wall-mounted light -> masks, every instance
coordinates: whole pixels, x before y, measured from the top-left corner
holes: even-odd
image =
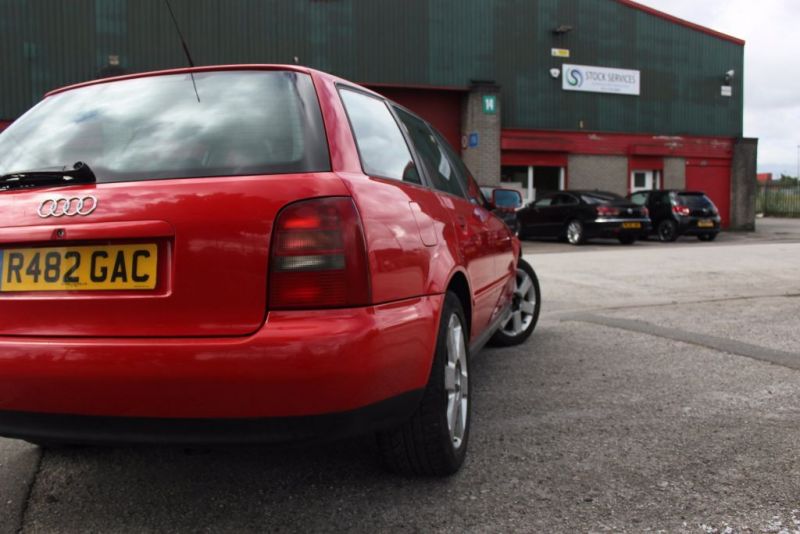
[[[551,68],[550,71],[549,71],[552,78],[557,79],[559,78],[561,72],[560,69],[556,68]]]
[[[735,74],[735,70],[731,69],[726,72],[724,76],[724,81],[726,85],[730,85],[734,78]]]
[[[563,24],[553,29],[553,34],[565,34],[570,32],[573,30],[573,26],[569,25]]]

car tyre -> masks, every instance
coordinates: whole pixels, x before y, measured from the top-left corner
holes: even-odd
[[[516,283],[510,317],[494,334],[490,340],[491,345],[504,347],[518,345],[527,340],[533,332],[538,321],[541,307],[541,298],[539,282],[534,270],[530,264],[520,258],[517,266]]]
[[[633,236],[621,236],[618,238],[620,243],[624,245],[630,245],[634,243],[635,243],[637,237]]]
[[[678,235],[677,228],[677,224],[672,220],[668,219],[662,221],[658,226],[658,236],[660,241],[665,242],[673,242],[677,239]]]
[[[567,224],[566,231],[566,237],[568,242],[573,245],[582,245],[585,241],[585,234],[583,224],[578,220],[572,220]]]
[[[705,241],[709,242],[715,240],[718,234],[716,233],[707,233],[705,234],[700,234],[697,236],[700,241]]]
[[[469,357],[468,330],[464,312],[459,299],[454,293],[448,292],[445,296],[432,368],[420,405],[410,419],[398,427],[377,433],[378,448],[384,465],[389,471],[401,474],[444,477],[451,475],[458,471],[465,459],[468,444],[471,406],[471,391],[469,383]]]

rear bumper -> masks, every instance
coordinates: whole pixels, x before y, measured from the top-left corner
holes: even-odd
[[[264,326],[254,335],[244,338],[147,339],[135,338],[0,338],[0,434],[24,437],[13,429],[21,423],[27,432],[40,422],[43,432],[73,425],[95,429],[97,422],[122,427],[137,420],[161,420],[164,428],[188,419],[211,428],[228,428],[213,420],[240,419],[229,424],[268,429],[286,428],[286,418],[329,416],[355,420],[354,427],[370,421],[387,419],[386,415],[365,415],[358,410],[383,411],[383,402],[425,388],[434,351],[442,295],[437,295],[366,308],[295,312],[271,312]],[[56,416],[91,416],[101,419],[61,418]],[[112,424],[105,418],[125,418],[121,422]]]
[[[679,233],[683,235],[689,235],[714,234],[720,232],[721,224],[719,217],[681,217],[679,220]],[[711,221],[713,225],[704,227],[698,226],[702,221]]]
[[[599,218],[585,223],[585,227],[587,238],[600,237],[616,238],[622,236],[637,236],[646,235],[651,229],[651,223],[650,219],[609,219]],[[640,227],[632,228],[624,228],[625,224],[638,224]]]
[[[130,444],[221,445],[294,441],[313,439],[334,439],[394,427],[409,418],[422,398],[423,390],[415,390],[355,410],[321,415],[291,417],[190,419],[95,416],[35,413],[27,412],[0,412],[0,435],[35,442],[97,444]]]

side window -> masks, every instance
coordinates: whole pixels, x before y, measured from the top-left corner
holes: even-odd
[[[403,136],[395,120],[384,101],[356,91],[342,88],[340,94],[353,131],[364,172],[368,175],[389,178],[421,184],[421,180]]]
[[[579,203],[573,196],[565,194],[558,194],[555,198],[552,205],[558,205],[562,206],[569,205],[575,205]]]
[[[646,204],[647,202],[647,198],[648,194],[646,193],[636,193],[631,196],[631,201],[636,204],[642,206]]]
[[[450,160],[456,172],[456,176],[467,194],[470,201],[475,204],[487,207],[486,199],[477,183],[469,170],[460,157],[438,131],[433,130],[435,136],[438,142]]]
[[[655,206],[662,205],[660,206],[666,205],[670,203],[669,193],[655,193],[653,201]]]
[[[423,121],[401,109],[395,108],[399,118],[406,127],[412,142],[434,187],[438,190],[450,193],[464,198],[464,192],[457,179],[455,170],[431,131]]]

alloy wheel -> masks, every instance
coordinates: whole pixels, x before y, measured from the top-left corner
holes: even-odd
[[[518,335],[527,330],[533,320],[536,309],[537,299],[533,281],[526,271],[518,268],[516,274],[516,286],[512,302],[512,311],[511,316],[502,328],[502,332],[509,336],[513,337]]]
[[[579,221],[571,221],[567,228],[567,238],[570,243],[574,245],[579,243],[582,237],[582,227]]]
[[[467,360],[467,354],[463,327],[458,315],[454,313],[450,317],[448,326],[447,349],[447,361],[444,371],[444,383],[447,396],[446,414],[448,429],[453,446],[456,450],[462,445],[465,435],[467,425],[469,394],[469,386]]]
[[[675,238],[675,234],[676,230],[673,224],[670,224],[670,221],[664,221],[659,227],[659,237],[661,241],[673,241]]]

